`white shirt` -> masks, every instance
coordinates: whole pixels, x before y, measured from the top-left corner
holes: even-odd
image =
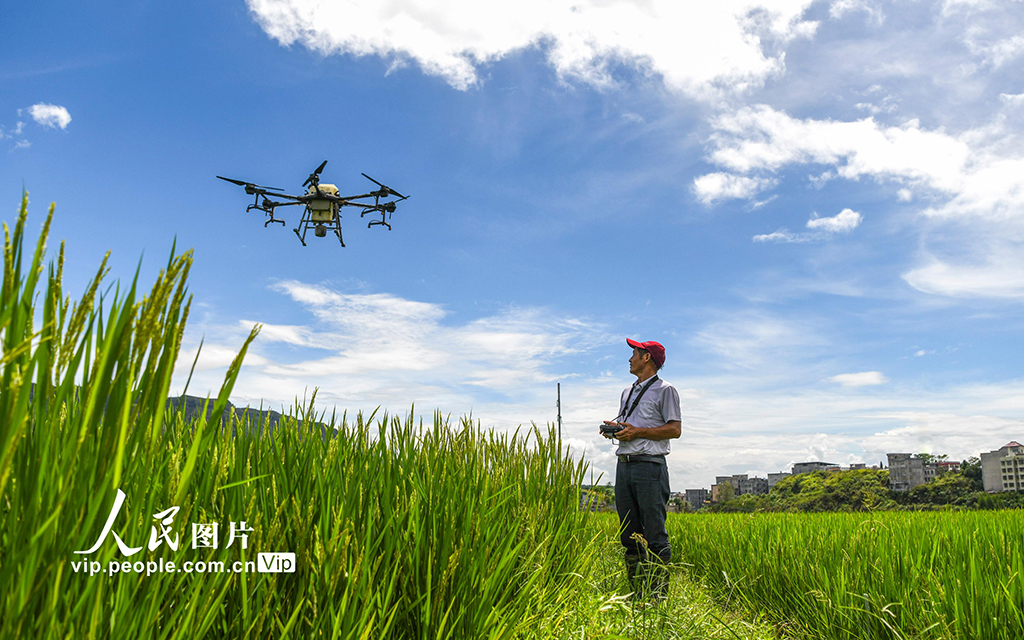
[[[628,423],[639,428],[651,428],[660,427],[672,421],[681,421],[681,413],[679,396],[677,390],[659,377],[644,392],[634,410],[630,413],[637,396],[646,385],[650,382],[650,378],[636,383],[623,391],[620,401],[620,412],[616,421]],[[652,440],[640,437],[633,440],[619,443],[616,454],[626,454],[661,455],[670,453],[669,440]]]

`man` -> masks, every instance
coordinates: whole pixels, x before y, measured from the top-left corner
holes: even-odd
[[[629,361],[630,371],[638,380],[622,392],[620,412],[614,421],[605,421],[605,426],[622,428],[613,434],[601,430],[605,437],[618,439],[615,498],[620,521],[620,541],[626,549],[626,566],[630,583],[637,596],[644,597],[649,594],[663,598],[668,592],[668,571],[665,565],[671,561],[671,550],[665,524],[666,508],[670,495],[666,454],[670,452],[669,440],[681,435],[681,416],[679,396],[675,388],[656,375],[665,362],[665,348],[656,341],[638,342],[627,338],[627,344],[634,349]]]

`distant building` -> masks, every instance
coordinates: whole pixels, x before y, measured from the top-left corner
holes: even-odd
[[[731,493],[733,498],[740,495],[738,485],[741,478],[746,480],[746,475],[737,475],[733,476],[717,476],[715,484],[711,486],[712,494],[712,502],[723,502],[722,492],[725,485],[729,485],[732,489]]]
[[[767,479],[754,477],[750,478],[745,474],[738,474],[730,476],[720,476],[716,477],[716,484],[720,485],[728,483],[733,487],[735,496],[754,494],[767,494],[769,488]]]
[[[811,461],[811,462],[794,463],[792,471],[792,475],[796,475],[806,473],[810,473],[815,471],[828,470],[838,470],[840,466],[834,463],[826,462]]]
[[[961,462],[949,461],[936,461],[924,465],[925,482],[929,482],[947,473],[952,472],[959,471]]]
[[[1024,491],[1024,446],[1014,440],[999,449],[981,455],[982,472],[984,488],[987,492],[1010,491]]]
[[[889,478],[890,488],[894,491],[906,492],[914,487],[925,483],[924,460],[909,453],[888,453]]]
[[[740,483],[739,491],[741,495],[755,494],[756,495],[767,494],[769,490],[768,482],[766,478],[751,477]]]
[[[691,509],[695,511],[701,508],[709,498],[709,490],[701,488],[702,489],[689,489],[685,490],[685,499]]]
[[[667,511],[676,513],[683,512],[685,509],[686,501],[684,492],[671,492],[668,504],[667,505]]]
[[[777,484],[781,480],[786,477],[793,475],[787,472],[781,472],[779,473],[769,473],[767,478],[768,486],[769,490]]]
[[[722,501],[721,491],[723,485],[717,483],[711,486],[711,500],[716,503]]]
[[[941,461],[936,463],[938,467],[939,471],[939,475],[950,472],[956,472],[960,471],[961,462],[955,461]]]
[[[892,491],[908,491],[914,487],[929,482],[946,473],[959,470],[960,462],[944,461],[933,461],[926,463],[923,458],[907,453],[887,453],[889,468],[889,481]]]

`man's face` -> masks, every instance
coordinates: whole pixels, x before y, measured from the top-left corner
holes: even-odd
[[[648,351],[641,349],[633,348],[633,353],[629,360],[630,370],[631,374],[636,375],[643,366],[644,362],[650,357]]]

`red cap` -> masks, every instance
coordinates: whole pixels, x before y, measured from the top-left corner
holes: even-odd
[[[660,368],[664,365],[666,358],[664,346],[659,343],[654,341],[638,342],[627,338],[626,341],[629,346],[647,351],[651,356],[656,365]]]

